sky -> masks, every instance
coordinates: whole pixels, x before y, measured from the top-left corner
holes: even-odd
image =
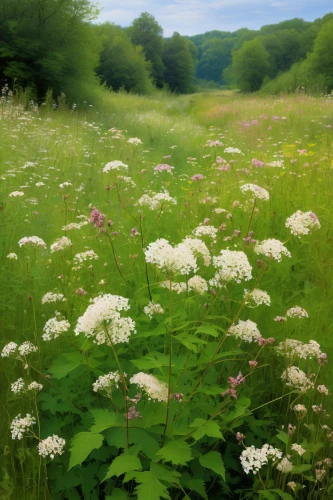
[[[164,36],[169,37],[176,31],[183,35],[192,35],[204,33],[212,30],[229,31],[233,32],[243,27],[251,29],[258,29],[265,24],[274,24],[281,21],[297,17],[307,21],[311,21],[333,11],[333,5],[332,0],[120,0],[97,0],[102,10],[96,22],[103,22],[108,21],[126,27],[144,11],[152,14],[164,30]]]

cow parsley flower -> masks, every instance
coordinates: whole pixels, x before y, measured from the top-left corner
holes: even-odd
[[[15,439],[21,440],[22,439],[24,434],[32,430],[29,428],[37,423],[35,417],[31,416],[31,414],[27,414],[23,419],[20,414],[13,419],[10,428],[13,441]]]
[[[257,448],[253,445],[250,447],[246,447],[243,451],[240,457],[241,464],[245,473],[248,474],[252,472],[255,474],[260,471],[261,468],[268,463],[268,460],[273,460],[275,461],[281,459],[283,455],[279,449],[275,448],[268,444],[264,444],[261,448]]]
[[[317,217],[312,211],[304,212],[297,210],[294,214],[287,219],[285,224],[288,229],[290,229],[291,234],[300,237],[309,233],[311,229],[315,228],[319,229],[321,226],[319,221]]]
[[[145,194],[138,200],[138,204],[141,206],[147,206],[150,210],[154,210],[161,209],[162,205],[163,207],[165,203],[177,204],[177,200],[171,197],[167,191],[166,191],[151,195]]]
[[[278,463],[278,464],[276,467],[281,473],[285,473],[286,474],[290,472],[292,470],[293,466],[292,462],[287,459],[289,458],[285,457]]]
[[[18,344],[14,343],[16,342],[11,342],[4,346],[4,347],[1,353],[1,357],[8,357],[17,352]]]
[[[199,238],[205,236],[212,238],[213,241],[215,241],[217,236],[218,230],[218,229],[211,225],[200,225],[195,229],[193,230],[193,234],[197,237]]]
[[[41,246],[45,248],[46,248],[46,243],[40,238],[36,236],[33,236],[29,237],[24,237],[21,239],[20,239],[18,243],[21,248],[24,245],[30,244],[35,247]]]
[[[103,172],[106,173],[110,171],[111,170],[128,170],[128,165],[124,164],[123,162],[118,160],[113,160],[115,161],[108,162],[103,169]]]
[[[308,344],[298,340],[294,339],[287,339],[284,341],[280,342],[276,349],[278,354],[283,355],[289,359],[299,358],[304,359],[310,359],[314,358],[318,359],[322,353],[320,348],[320,344],[313,340],[310,340]]]
[[[327,396],[329,395],[329,391],[325,385],[319,385],[318,384],[317,389],[319,392],[320,393]]]
[[[114,389],[119,387],[118,386],[119,382],[121,379],[120,375],[118,371],[114,372],[111,372],[105,375],[100,376],[93,385],[93,391],[95,392],[104,391],[108,394],[110,395]]]
[[[152,319],[153,315],[158,314],[164,314],[165,311],[164,310],[160,304],[156,304],[154,301],[150,301],[148,305],[144,307],[144,313]]]
[[[33,381],[27,386],[27,390],[30,391],[35,391],[39,392],[43,389],[43,385],[38,383],[39,382]]]
[[[260,187],[260,186],[253,184],[245,184],[239,187],[243,193],[250,191],[253,194],[255,198],[267,201],[269,200],[269,192],[265,189]]]
[[[18,351],[20,356],[25,356],[31,353],[36,352],[38,351],[38,347],[34,345],[29,341],[26,341],[18,347]]]
[[[62,333],[66,332],[70,328],[70,324],[67,320],[61,319],[60,315],[56,313],[56,317],[54,317],[48,320],[45,325],[43,329],[44,333],[42,337],[44,341],[50,341],[50,340],[58,338]]]
[[[145,391],[147,395],[149,400],[156,400],[160,402],[163,401],[167,401],[168,397],[168,389],[166,385],[162,382],[152,375],[143,373],[144,372],[139,372],[131,377],[130,384],[134,384],[138,386],[141,390]]]
[[[146,262],[154,264],[159,268],[170,274],[177,273],[187,275],[191,272],[196,272],[198,268],[195,256],[189,247],[183,242],[173,247],[169,243],[166,239],[161,238],[152,243],[150,243],[145,251],[145,256]]]
[[[60,455],[63,453],[64,449],[66,443],[64,439],[54,434],[53,436],[50,436],[45,439],[40,441],[37,447],[39,455],[45,458],[48,456],[53,460],[55,455]]]
[[[186,282],[171,282],[171,290],[177,292],[177,294],[180,294],[186,292],[187,288]],[[169,290],[170,290],[170,281],[162,281],[161,283],[160,281],[160,286]]]
[[[77,253],[74,257],[74,264],[77,265],[78,265],[88,260],[98,260],[99,258],[99,256],[93,251],[95,250],[87,250],[87,251],[79,253]]]
[[[25,391],[25,383],[23,379],[24,378],[19,378],[17,381],[11,384],[11,391],[15,394],[17,395]]]
[[[76,335],[84,333],[86,337],[94,337],[97,344],[102,344],[106,343],[108,345],[128,342],[131,335],[136,333],[135,328],[135,323],[130,317],[121,317],[120,312],[126,311],[130,308],[129,304],[129,300],[118,295],[104,294],[94,298],[83,315],[79,318],[74,331]]]
[[[231,326],[228,331],[228,334],[233,336],[238,339],[242,340],[249,343],[256,342],[262,337],[257,327],[256,323],[250,320],[243,321],[239,320],[237,325]]]
[[[190,291],[194,291],[200,294],[203,294],[208,291],[208,285],[206,280],[200,276],[199,275],[195,275],[188,280],[188,290]]]
[[[307,312],[302,308],[298,306],[294,306],[296,307],[291,308],[286,312],[286,316],[292,318],[307,318],[309,317]]]
[[[310,389],[314,388],[314,383],[310,380],[302,370],[295,366],[291,366],[284,371],[281,376],[281,379],[286,382],[287,386],[300,391],[305,392]]]
[[[243,280],[249,281],[252,277],[252,268],[245,253],[241,251],[222,250],[219,256],[213,258],[213,265],[217,268],[217,272],[214,277],[214,278],[209,281],[212,286],[223,286],[225,283],[233,280],[239,283]]]
[[[56,242],[52,243],[54,244],[51,244],[50,249],[51,253],[64,250],[64,249],[69,247],[72,246],[72,242],[71,241],[68,237],[64,236],[54,241]]]
[[[270,297],[267,292],[256,288],[250,292],[249,290],[245,289],[244,292],[244,298],[246,298],[246,305],[251,308],[257,307],[258,306],[262,304],[269,306],[270,306],[271,302],[271,301]]]
[[[18,260],[18,257],[16,253],[9,253],[7,256],[8,259],[13,260]]]
[[[132,144],[136,146],[140,145],[141,143],[142,145],[142,141],[138,138],[136,137],[134,138],[129,138],[127,142],[128,144]]]
[[[66,299],[63,294],[59,293],[49,292],[42,297],[41,303],[43,304],[50,303],[54,303],[58,301],[64,302]]]
[[[24,192],[20,191],[13,191],[15,192],[11,192],[9,195],[9,197],[19,197],[24,196]]]
[[[275,260],[279,262],[282,260],[282,256],[284,255],[291,258],[291,254],[283,244],[283,243],[278,240],[271,238],[258,243],[254,246],[254,250],[256,254],[262,254]]]

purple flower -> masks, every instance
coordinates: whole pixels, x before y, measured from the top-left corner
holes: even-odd
[[[194,181],[201,180],[202,180],[206,177],[201,174],[195,174],[195,175],[190,178]]]
[[[103,226],[105,218],[105,216],[99,212],[99,210],[95,207],[93,207],[91,211],[90,218],[90,222],[94,224],[94,228],[95,227],[99,228]]]
[[[137,418],[142,420],[142,415],[141,417],[139,410],[138,412],[135,406],[131,406],[133,407],[130,407],[127,414],[125,414],[125,416],[128,420],[132,420]]]

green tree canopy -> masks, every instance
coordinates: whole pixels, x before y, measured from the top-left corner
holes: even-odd
[[[190,48],[187,40],[178,33],[176,31],[165,45],[164,57],[165,71],[165,80],[170,89],[175,92],[184,93],[189,93],[193,91],[194,85],[194,70],[195,68]]]
[[[326,86],[328,91],[333,90],[333,53],[332,49],[333,43],[333,18],[322,26],[314,44],[314,49],[302,66],[309,79],[320,80],[322,84]]]
[[[233,39],[229,38],[222,39],[218,38],[208,38],[203,45],[203,53],[198,66],[197,73],[198,78],[214,81],[221,84],[222,82],[222,74],[225,68],[226,68],[231,64],[232,58]]]

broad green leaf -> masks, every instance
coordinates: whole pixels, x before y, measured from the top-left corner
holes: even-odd
[[[166,468],[167,467],[156,463],[151,462],[150,466],[150,470],[154,476],[158,478],[159,480],[164,481],[170,483],[178,483],[178,479],[182,476],[181,475],[180,473],[172,469]]]
[[[196,428],[197,430],[193,433],[191,435],[195,440],[199,440],[204,436],[212,437],[220,439],[223,438],[222,434],[218,425],[217,422],[204,420],[204,419],[197,418],[188,426],[191,428]]]
[[[210,335],[214,337],[218,337],[219,333],[217,330],[217,328],[211,325],[202,325],[196,329],[195,334],[203,333],[204,334]]]
[[[292,470],[291,471],[292,474],[300,474],[309,470],[312,469],[312,465],[310,464],[304,464],[297,466],[293,466]]]
[[[160,436],[157,434],[156,438],[144,429],[134,428],[129,428],[129,440],[130,444],[134,444],[139,445],[143,453],[151,460],[155,460],[156,454],[160,448],[159,444],[159,440]]]
[[[202,466],[213,471],[214,472],[220,475],[223,479],[225,482],[225,469],[223,461],[220,453],[215,451],[210,451],[205,455],[199,457],[199,461]]]
[[[105,409],[96,409],[91,411],[92,416],[93,414],[94,420],[94,425],[90,428],[90,432],[95,433],[100,433],[105,430],[111,427],[120,426],[122,422],[119,422],[118,416],[112,411]],[[123,423],[125,425],[125,418]]]
[[[157,454],[157,456],[166,461],[169,461],[176,465],[186,465],[192,458],[191,449],[189,445],[183,440],[176,441],[169,441]]]
[[[100,434],[95,434],[91,432],[82,432],[75,435],[71,443],[71,454],[69,464],[69,470],[73,467],[82,463],[89,455],[93,449],[98,449],[102,445],[104,437]]]
[[[198,346],[195,344],[205,344],[208,342],[204,340],[199,338],[194,335],[188,334],[181,334],[174,337],[177,340],[190,350],[196,353],[198,352]]]
[[[284,492],[280,489],[272,489],[268,491],[270,491],[275,493],[279,496],[284,500],[293,500],[293,496],[288,493]]]
[[[208,497],[206,492],[205,485],[204,481],[200,479],[189,479],[185,481],[185,486],[190,489],[198,493],[199,493],[199,495],[206,500],[208,500]]]
[[[288,434],[282,431],[279,431],[279,432],[276,437],[285,444],[287,445],[289,440],[289,438]]]
[[[145,370],[150,369],[164,367],[169,365],[169,356],[163,354],[158,352],[153,352],[139,359],[131,360],[131,362],[136,368]]]
[[[110,466],[106,475],[103,480],[104,481],[113,476],[117,476],[118,477],[128,472],[133,471],[137,471],[142,469],[141,463],[139,458],[129,450],[123,453],[114,459]]]
[[[59,358],[53,361],[49,369],[50,373],[52,374],[54,378],[58,379],[62,378],[85,362],[84,356],[78,352],[70,353],[64,354]]]
[[[160,500],[161,498],[171,500],[171,498],[168,493],[167,487],[157,479],[151,471],[146,471],[136,475],[136,479],[140,484],[135,488],[135,492],[137,495],[137,500]]]
[[[268,500],[275,500],[277,495],[284,500],[293,500],[293,496],[279,489],[271,489],[269,490],[262,490],[257,493],[259,493],[261,498],[264,498]]]

